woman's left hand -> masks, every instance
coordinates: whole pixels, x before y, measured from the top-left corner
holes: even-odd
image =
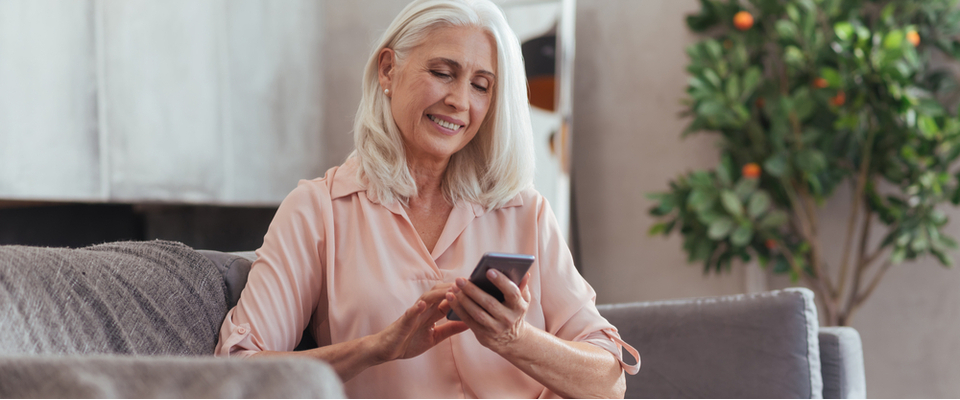
[[[487,273],[487,277],[504,295],[505,299],[502,304],[495,298],[464,278],[457,278],[456,283],[446,295],[446,300],[461,319],[474,333],[481,344],[499,354],[522,338],[528,327],[524,317],[528,309],[531,298],[528,282],[530,276],[528,272],[521,281],[519,287],[506,276],[498,271],[491,269]]]

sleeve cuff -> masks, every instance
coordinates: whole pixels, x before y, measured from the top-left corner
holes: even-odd
[[[638,352],[631,346],[622,340],[616,330],[612,328],[607,328],[591,333],[579,341],[592,344],[611,352],[616,358],[625,372],[631,375],[636,375],[640,368],[640,357]],[[637,362],[633,365],[628,364],[624,361],[622,351],[624,348]]]
[[[254,341],[249,324],[234,325],[228,317],[221,329],[221,339],[215,350],[215,356],[224,357],[239,357],[246,358],[262,350]],[[224,339],[225,332],[227,334]]]

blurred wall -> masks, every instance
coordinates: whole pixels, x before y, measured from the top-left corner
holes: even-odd
[[[574,120],[574,184],[579,213],[583,272],[598,293],[598,303],[636,301],[744,292],[747,280],[743,265],[721,276],[702,276],[700,266],[686,265],[679,236],[650,238],[645,234],[652,221],[646,211],[652,204],[643,194],[664,189],[668,180],[690,169],[714,166],[718,159],[711,135],[694,135],[681,142],[679,135],[687,123],[677,116],[687,80],[685,46],[697,39],[685,29],[684,16],[699,9],[698,0],[578,0]],[[868,396],[882,398],[923,398],[960,397],[960,364],[955,360],[960,353],[960,271],[942,268],[932,259],[896,266],[887,273],[877,290],[852,320],[863,340]],[[821,221],[824,243],[841,243],[848,213],[849,192],[841,192],[822,208]],[[960,208],[944,209],[952,219],[951,231],[960,237]],[[765,282],[770,289],[792,286],[789,280],[774,276]],[[828,258],[838,260],[840,249],[835,247]],[[960,263],[960,251],[952,254]],[[636,344],[642,355],[644,343]]]

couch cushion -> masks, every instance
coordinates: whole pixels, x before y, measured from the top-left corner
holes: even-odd
[[[212,354],[216,344],[219,328],[227,311],[225,289],[221,274],[208,259],[183,244],[164,241],[118,242],[77,249],[18,246],[0,246],[0,327],[0,354],[92,354],[101,353],[151,355],[189,355]]]
[[[197,250],[197,252],[203,255],[216,265],[222,276],[225,284],[228,309],[235,307],[245,286],[252,262],[256,260],[256,256],[254,252],[241,252],[229,253],[212,250]]]
[[[813,293],[806,289],[790,289],[755,294],[598,306],[600,313],[617,327],[623,339],[637,348],[644,363],[637,376],[627,376],[627,398],[818,398],[822,392],[817,330],[818,326],[816,309],[813,303]]]
[[[0,357],[0,398],[344,398],[342,386],[335,371],[328,364],[315,360],[295,357],[254,359],[250,360],[207,357],[138,357],[107,355],[91,356],[20,356]]]

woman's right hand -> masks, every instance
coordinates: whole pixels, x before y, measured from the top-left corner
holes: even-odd
[[[402,316],[376,335],[377,352],[379,361],[384,362],[399,359],[411,358],[419,355],[451,336],[469,329],[465,323],[457,321],[452,321],[436,326],[436,322],[444,318],[450,307],[445,300],[445,295],[454,283],[440,283],[422,295],[413,306],[406,310]]]

